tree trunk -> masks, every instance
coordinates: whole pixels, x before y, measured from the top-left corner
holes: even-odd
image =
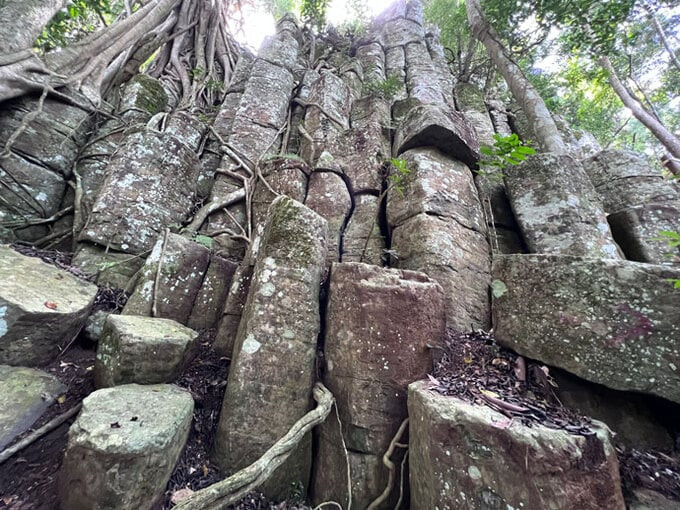
[[[677,56],[673,50],[667,37],[660,23],[657,18],[648,6],[643,5],[643,7],[647,13],[659,37],[669,56],[671,61],[676,68],[680,71],[680,61]]]
[[[30,49],[44,27],[57,12],[66,5],[67,0],[7,0],[0,8],[0,46],[5,54],[12,53],[26,49]]]
[[[466,4],[468,19],[473,35],[483,43],[492,61],[502,74],[513,95],[521,106],[533,128],[538,143],[545,152],[566,153],[567,149],[554,121],[541,96],[524,75],[520,68],[507,53],[494,30],[484,18],[482,8],[479,0],[466,0]]]
[[[636,119],[640,121],[666,148],[675,160],[680,160],[680,139],[669,130],[649,112],[645,108],[637,99],[628,92],[619,78],[608,57],[602,56],[599,60],[599,64],[608,72],[610,84],[625,106],[630,109]]]

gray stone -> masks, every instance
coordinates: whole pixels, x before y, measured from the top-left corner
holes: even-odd
[[[672,232],[680,232],[680,200],[651,204],[627,209],[611,215],[607,218],[611,227],[612,233],[628,259],[648,263],[680,265],[680,247],[673,248],[661,236],[661,231]]]
[[[466,227],[452,219],[441,218],[427,214],[418,214],[393,230],[391,248],[396,258],[396,267],[424,272],[439,283],[445,291],[447,319],[448,326],[459,331],[467,331],[472,327],[487,328],[490,322],[489,309],[488,285],[490,281],[490,250],[486,235]]]
[[[21,255],[7,246],[0,245],[0,364],[37,366],[53,360],[61,348],[77,334],[84,325],[97,293],[97,287],[74,276],[70,273],[45,263],[37,258]]]
[[[661,174],[655,170],[648,158],[644,155],[630,150],[605,150],[583,161],[583,166],[602,200],[605,210],[610,215],[626,209],[651,203],[656,203],[670,201],[680,202],[680,190],[670,181],[664,180]]]
[[[372,42],[361,46],[356,50],[356,57],[362,66],[364,77],[364,83],[371,82],[380,82],[385,80],[385,55],[382,46],[376,42]]]
[[[494,137],[495,131],[490,117],[487,112],[480,112],[467,110],[462,113],[466,119],[473,127],[481,146],[493,146],[495,142]]]
[[[83,332],[88,339],[93,342],[98,342],[108,316],[112,314],[112,312],[100,310],[88,316]]]
[[[528,427],[516,420],[509,426],[500,425],[509,421],[506,416],[486,406],[469,404],[455,397],[444,396],[427,389],[428,381],[420,381],[409,386],[408,403],[410,424],[409,443],[409,473],[411,493],[411,507],[415,510],[430,510],[434,508],[535,509],[625,510],[616,454],[605,428],[597,422],[592,423],[595,434],[588,436],[573,435],[563,430],[551,429],[539,424]]]
[[[487,109],[485,101],[485,96],[484,91],[474,84],[466,82],[458,82],[455,86],[455,90],[456,104],[459,111],[473,111],[486,113]]]
[[[99,246],[88,243],[79,243],[77,250],[72,259],[72,265],[79,268],[87,276],[94,279],[98,284],[118,288],[125,289],[130,281],[144,264],[144,256],[108,250]]]
[[[410,43],[423,41],[425,36],[425,32],[422,24],[412,20],[404,18],[395,18],[385,22],[379,36],[379,40],[382,46],[387,49],[399,46],[404,46]]]
[[[558,254],[615,259],[620,258],[598,196],[580,163],[568,155],[542,153],[533,156],[519,166],[505,169],[505,183],[507,194],[524,238],[530,251],[535,253]]]
[[[660,493],[649,489],[642,488],[638,488],[633,490],[631,495],[627,496],[626,501],[628,510],[678,510],[680,507],[680,501],[669,499]]]
[[[479,146],[474,130],[465,119],[462,114],[445,105],[421,105],[411,109],[400,124],[396,131],[393,146],[394,154],[398,155],[412,148],[427,146],[432,146],[470,166],[474,166],[480,157]]]
[[[673,440],[668,430],[659,420],[652,405],[649,396],[611,390],[603,386],[593,384],[573,376],[565,372],[553,369],[551,373],[557,385],[554,390],[560,402],[565,406],[584,416],[589,416],[605,423],[614,434],[614,443],[623,444],[628,448],[634,448],[642,451],[651,449],[663,451],[672,451],[674,447]]]
[[[190,210],[196,193],[196,181],[201,167],[195,153],[182,142],[169,134],[147,130],[130,136],[110,160],[105,181],[94,205],[89,218],[79,237],[80,242],[85,240],[120,251],[138,254],[150,249],[158,236],[168,225],[182,223]]]
[[[382,463],[382,457],[406,415],[406,389],[408,384],[425,376],[431,368],[432,360],[429,346],[437,343],[445,333],[444,297],[442,287],[422,273],[383,268],[357,263],[335,263],[331,270],[325,341],[326,370],[323,381],[335,396],[347,448],[351,453],[353,498],[358,508],[364,508],[381,493],[387,484],[388,470]],[[335,420],[328,420],[319,427],[320,442],[317,454],[313,498],[316,503],[331,500],[344,504],[346,499],[345,462]]]
[[[465,227],[484,233],[485,229],[483,213],[471,172],[464,164],[451,158],[434,147],[426,147],[405,151],[401,156],[406,162],[406,166],[409,172],[404,179],[401,192],[394,189],[388,193],[387,212],[388,223],[393,228],[402,224],[410,218],[422,213],[430,214],[442,218],[451,218]]]
[[[183,324],[187,322],[204,279],[210,259],[210,252],[208,248],[179,235],[169,233],[157,240],[138,277],[134,291],[128,300],[122,313],[128,315],[153,316],[175,320]]]
[[[680,279],[680,270],[667,267],[626,261],[585,259],[577,257],[549,255],[513,255],[495,257],[493,270],[494,284],[493,317],[495,334],[499,342],[526,356],[563,369],[582,378],[615,389],[653,394],[680,403],[680,348],[677,341],[680,330],[680,309],[677,305],[680,293],[667,279]]]
[[[0,452],[18,436],[27,430],[56,400],[59,395],[65,392],[67,388],[55,377],[39,370],[29,368],[0,365],[0,386],[2,390],[0,394]]]
[[[379,214],[380,205],[376,196],[369,194],[354,195],[354,208],[345,229],[342,242],[342,253],[341,260],[347,262],[364,262],[382,266],[385,246],[385,241],[380,229]]]
[[[227,474],[232,474],[255,461],[282,436],[308,410],[313,382],[317,339],[320,328],[319,305],[319,288],[326,255],[325,250],[327,231],[326,221],[308,208],[283,195],[272,203],[236,340],[216,437],[214,459]],[[307,439],[264,485],[263,490],[270,498],[283,499],[290,495],[292,484],[300,483],[306,488],[310,474],[311,442]]]
[[[214,350],[221,355],[232,358],[236,336],[247,299],[254,270],[254,262],[251,250],[249,250],[234,274],[232,281],[226,300],[223,313],[219,321],[216,336],[213,345]]]
[[[108,315],[98,343],[94,372],[95,384],[99,388],[132,383],[151,384],[170,382],[180,375],[195,353],[196,343],[198,333],[174,321],[166,319],[126,315]]]
[[[68,441],[59,478],[59,495],[61,507],[67,509],[87,508],[103,510],[115,510],[123,508],[149,510],[161,501],[167,483],[186,442],[190,428],[194,406],[190,392],[171,385],[142,386],[133,384],[95,391],[84,399],[82,411],[69,430]]]
[[[218,321],[221,316],[234,274],[238,267],[237,263],[212,254],[204,279],[195,299],[187,324],[191,329],[202,330],[216,327]]]
[[[310,177],[307,198],[304,204],[328,221],[329,233],[327,243],[327,264],[338,261],[340,256],[340,242],[344,227],[351,208],[351,198],[345,182],[338,174],[331,172],[314,171]]]
[[[406,74],[406,83],[409,97],[417,100],[425,104],[443,105],[447,103],[445,95],[441,87],[441,81],[442,75],[435,68],[426,44],[422,39],[411,43],[405,46]],[[452,108],[451,103],[447,106]],[[448,92],[450,96],[450,88]]]

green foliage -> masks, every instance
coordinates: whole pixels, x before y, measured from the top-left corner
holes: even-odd
[[[668,247],[672,250],[680,249],[680,233],[673,231],[667,231],[659,231],[659,237],[653,238],[650,240],[656,241],[663,242],[667,243]],[[672,283],[676,289],[680,289],[680,279],[669,279],[668,281]],[[676,253],[669,253],[668,256],[671,257],[679,257]]]
[[[515,166],[520,164],[530,156],[536,153],[535,149],[521,141],[516,133],[508,136],[503,136],[496,133],[494,136],[494,146],[482,146],[480,150],[484,157],[479,162],[479,167],[492,167],[497,169],[501,169],[509,166]],[[480,175],[489,175],[497,177],[503,177],[499,170],[491,171],[479,170]]]
[[[122,3],[110,0],[73,0],[63,9],[59,11],[47,25],[35,43],[35,48],[42,53],[70,44],[97,30],[104,24],[110,24],[123,9]]]
[[[382,98],[382,99],[391,100],[400,89],[403,83],[398,75],[392,75],[384,80],[369,80],[364,83],[363,87],[363,91],[369,95]]]
[[[389,189],[396,191],[401,195],[403,195],[404,188],[407,179],[412,172],[411,168],[408,168],[406,160],[403,158],[391,158],[390,162],[392,169],[387,178],[389,182]]]
[[[273,15],[276,20],[280,19],[284,15],[290,12],[297,14],[299,14],[299,1],[295,0],[260,0],[260,5]]]
[[[326,18],[329,2],[329,0],[302,0],[300,11],[303,21],[307,24],[316,28],[320,33],[326,24]]]

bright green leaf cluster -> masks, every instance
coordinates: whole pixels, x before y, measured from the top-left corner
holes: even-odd
[[[515,166],[520,164],[536,152],[532,147],[523,143],[519,138],[517,134],[512,134],[508,136],[503,136],[497,133],[493,135],[494,141],[494,146],[482,146],[480,150],[484,157],[479,163],[479,167],[490,167],[503,168],[509,166]],[[502,177],[498,172],[490,172],[492,174]],[[479,171],[480,174],[489,174],[489,172]]]
[[[383,80],[369,80],[364,83],[363,90],[366,94],[382,98],[383,99],[390,100],[394,97],[401,87],[403,83],[398,75],[393,75]]]
[[[408,167],[405,158],[393,158],[389,161],[393,170],[389,173],[388,179],[391,189],[403,195],[404,186],[407,178],[413,171]]]
[[[326,24],[326,17],[329,4],[329,0],[302,0],[302,2],[300,10],[302,18],[306,24],[313,26],[320,32]]]

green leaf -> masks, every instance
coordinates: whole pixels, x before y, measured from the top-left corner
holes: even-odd
[[[212,249],[213,243],[213,238],[208,236],[199,234],[194,237],[194,241],[208,248],[208,249]]]

